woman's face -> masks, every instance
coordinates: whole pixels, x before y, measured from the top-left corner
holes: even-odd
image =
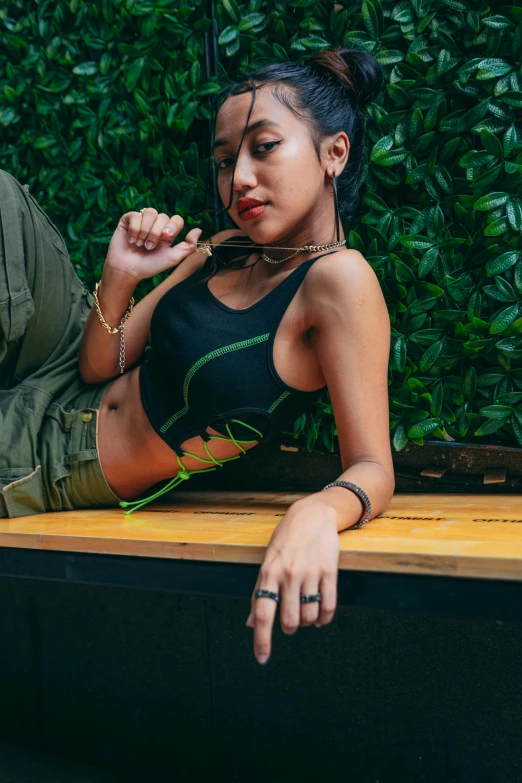
[[[319,161],[313,147],[306,121],[296,116],[265,87],[257,90],[255,103],[249,122],[249,128],[261,121],[268,121],[250,132],[246,131],[240,153],[236,162],[231,206],[228,212],[234,223],[255,242],[262,245],[317,233],[315,226],[322,223],[333,208],[332,196],[328,189],[324,166]],[[252,100],[252,92],[229,97],[220,108],[216,119],[214,157],[218,171],[218,185],[220,196],[225,206],[229,204],[233,166]],[[256,215],[248,219],[242,216],[240,199],[257,199],[267,205]]]

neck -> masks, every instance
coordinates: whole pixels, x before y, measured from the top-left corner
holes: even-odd
[[[315,235],[311,238],[304,237],[283,239],[272,244],[265,244],[260,251],[265,253],[270,258],[276,260],[284,259],[293,254],[291,249],[285,250],[275,249],[280,246],[294,249],[294,251],[304,246],[318,246],[336,243],[338,241],[334,231],[334,236],[325,237],[323,232],[322,236]],[[312,250],[304,250],[293,257],[302,261],[310,257],[318,251]],[[343,241],[345,237],[341,227],[339,241]]]

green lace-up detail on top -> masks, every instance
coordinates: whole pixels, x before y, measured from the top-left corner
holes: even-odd
[[[128,508],[130,510],[124,511],[124,515],[129,515],[134,511],[151,502],[177,486],[184,480],[189,479],[192,474],[208,472],[223,466],[225,462],[231,461],[238,458],[247,451],[239,444],[244,443],[254,443],[258,441],[254,440],[237,440],[233,435],[227,422],[226,427],[230,437],[214,435],[208,436],[212,439],[218,439],[232,442],[240,449],[241,453],[232,457],[218,460],[211,454],[205,441],[203,441],[204,448],[209,458],[208,460],[183,450],[183,455],[187,456],[191,456],[205,463],[215,463],[215,466],[210,468],[191,471],[187,470],[181,461],[179,455],[177,455],[177,460],[181,470],[161,489],[147,498],[135,501],[120,501],[119,505],[124,508]],[[240,424],[252,430],[257,433],[260,439],[264,436],[262,433],[254,427],[237,419],[232,419],[232,421]]]

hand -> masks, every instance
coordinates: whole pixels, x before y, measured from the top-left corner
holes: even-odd
[[[128,275],[137,282],[143,279],[151,277],[177,265],[196,249],[196,242],[203,231],[197,227],[188,232],[185,241],[171,247],[172,242],[184,226],[183,218],[176,214],[171,217],[152,208],[147,208],[142,212],[131,211],[121,217],[110,243],[105,264],[118,273]],[[150,249],[145,246],[149,242],[153,243]]]
[[[292,505],[275,529],[268,545],[251,600],[251,613],[246,624],[254,629],[254,652],[258,662],[265,663],[271,652],[271,640],[274,618],[278,604],[271,597],[254,598],[255,592],[260,587],[280,594],[280,619],[282,631],[293,635],[300,625],[325,625],[331,622],[337,604],[337,579],[340,544],[335,510],[315,496],[311,495],[298,501]],[[321,592],[322,602],[300,603],[300,593],[314,594]]]

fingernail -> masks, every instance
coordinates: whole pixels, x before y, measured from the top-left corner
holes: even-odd
[[[131,244],[135,242],[135,238],[131,236],[128,240]]]
[[[313,624],[316,626],[314,627],[320,628],[321,626],[321,624],[317,622]]]
[[[145,248],[147,249],[151,249],[153,246],[153,242],[151,241],[147,241],[145,244]]]
[[[165,231],[166,233],[171,234],[173,233],[173,228],[169,226],[165,228]]]
[[[258,663],[263,664],[267,663],[268,657],[267,655],[261,655],[257,657],[257,659]]]
[[[137,239],[136,242],[137,246],[139,246],[143,245],[143,240],[139,239]]]
[[[251,611],[247,619],[246,624],[247,625],[249,624],[252,619],[253,615],[253,614]]]

